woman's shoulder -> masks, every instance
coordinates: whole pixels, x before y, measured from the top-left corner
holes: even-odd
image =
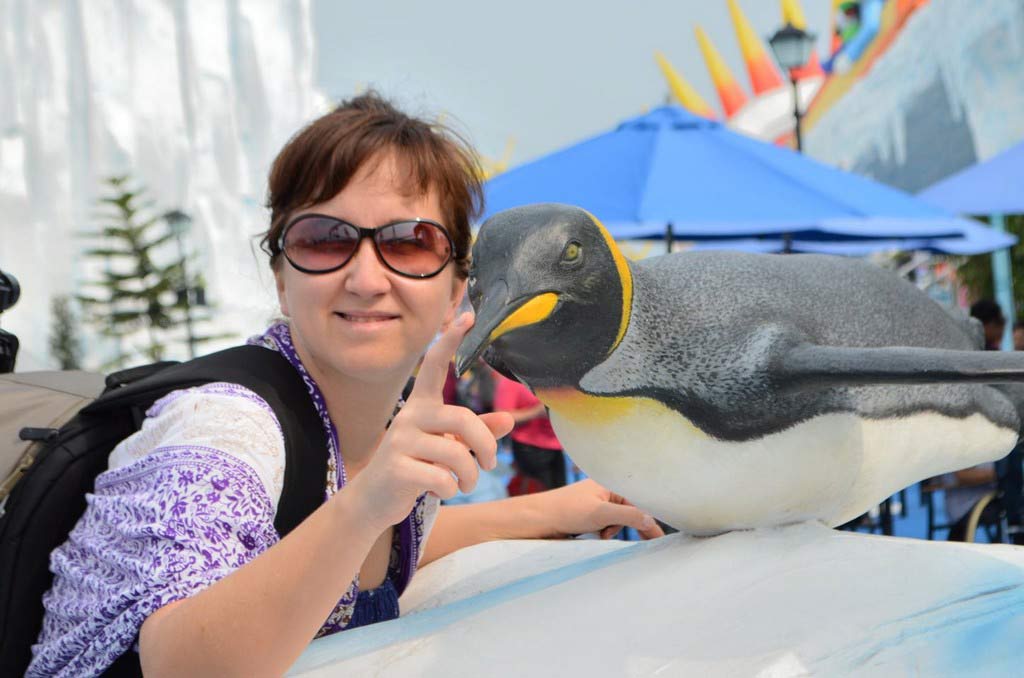
[[[276,415],[271,406],[259,395],[243,385],[227,382],[212,382],[199,386],[172,391],[156,401],[146,412],[147,419],[154,419],[166,413],[177,414],[191,410],[196,412],[209,407],[219,411],[236,410],[242,414],[259,410],[265,413],[280,430]]]
[[[284,438],[281,426],[273,410],[265,400],[249,389],[234,383],[217,382],[175,391],[156,401],[147,412],[140,430],[120,443],[111,453],[108,468],[117,469],[134,463],[155,451],[176,449],[207,452],[214,457],[222,455],[244,463],[253,470],[262,482],[273,504],[277,503],[282,489],[285,460]]]

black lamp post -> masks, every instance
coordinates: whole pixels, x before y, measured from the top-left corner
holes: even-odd
[[[816,36],[788,23],[768,39],[771,48],[779,65],[789,73],[794,100],[795,138],[797,151],[802,153],[801,122],[802,114],[800,107],[797,80],[793,71],[807,64],[813,49]]]
[[[176,209],[166,212],[163,216],[176,240],[181,263],[182,281],[182,288],[178,290],[179,298],[183,300],[189,358],[195,358],[196,354],[195,348],[196,342],[192,322],[191,307],[192,303],[191,296],[192,292],[188,277],[186,266],[186,256],[184,244],[184,237],[189,230],[192,222],[191,216],[180,210]]]

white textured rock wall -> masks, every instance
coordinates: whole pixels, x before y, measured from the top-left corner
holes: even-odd
[[[810,155],[834,165],[864,173],[901,188],[915,192],[977,160],[985,160],[1024,138],[1024,4],[1018,0],[933,0],[912,15],[894,43],[871,68],[806,134],[805,149]]]
[[[202,0],[0,0],[0,268],[17,276],[22,286],[22,301],[0,318],[0,326],[20,337],[19,371],[52,366],[47,346],[50,323],[49,298],[72,290],[84,271],[79,252],[85,243],[72,235],[89,227],[104,177],[129,172],[143,183],[161,209],[180,208],[195,217],[189,245],[199,253],[210,296],[218,305],[218,330],[236,332],[239,337],[260,329],[274,311],[271,281],[250,237],[265,228],[265,180],[272,157],[287,138],[325,106],[313,87],[314,49],[309,0]]]

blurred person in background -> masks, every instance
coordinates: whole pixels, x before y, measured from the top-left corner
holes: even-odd
[[[1024,350],[1024,322],[1017,322],[1014,327],[1013,334],[1013,346],[1016,351]]]
[[[948,521],[952,526],[949,532],[948,541],[965,541],[968,518],[972,507],[986,494],[996,488],[997,481],[995,464],[990,462],[954,472],[945,474],[944,483],[948,488],[945,492],[945,508]],[[1005,317],[999,305],[991,299],[980,299],[970,307],[970,315],[982,323],[984,334],[984,350],[999,350],[1006,325]]]
[[[566,464],[562,446],[553,430],[545,407],[525,385],[496,374],[494,405],[495,411],[504,411],[512,415],[515,425],[510,434],[514,461],[517,474],[534,483],[518,481],[515,477],[510,482],[509,495],[559,488],[566,484]]]
[[[970,315],[981,322],[984,330],[984,350],[999,350],[1006,325],[1006,320],[1000,307],[996,302],[990,299],[981,299],[973,304],[970,308]]]

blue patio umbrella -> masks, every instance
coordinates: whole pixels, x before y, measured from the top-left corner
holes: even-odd
[[[918,194],[920,199],[954,213],[976,215],[1024,213],[1024,142],[1021,142],[984,162],[973,165],[934,184]]]
[[[594,213],[619,240],[665,236],[682,240],[772,236],[802,241],[912,238],[925,239],[962,237],[970,222],[879,183],[822,164],[800,154],[732,132],[719,123],[690,114],[680,107],[666,106],[624,122],[612,130],[501,174],[486,183],[486,216],[510,207],[537,202],[560,202],[578,205]]]
[[[968,223],[962,236],[953,238],[932,238],[841,240],[786,240],[782,238],[739,238],[728,240],[701,240],[692,248],[697,250],[726,249],[763,253],[795,252],[802,253],[814,253],[861,257],[877,251],[896,250],[913,250],[965,256],[988,253],[1014,245],[1017,241],[1016,236],[978,224]]]
[[[995,231],[1005,231],[1004,213],[1024,213],[1024,141],[984,162],[973,165],[934,184],[920,193],[918,197],[927,202],[959,214],[988,215]],[[1008,250],[1003,249],[992,254],[992,264],[994,283],[997,299],[1008,321],[1002,344],[1004,349],[1012,348],[1012,331],[1015,315],[1015,306],[1013,297],[1011,264]]]

